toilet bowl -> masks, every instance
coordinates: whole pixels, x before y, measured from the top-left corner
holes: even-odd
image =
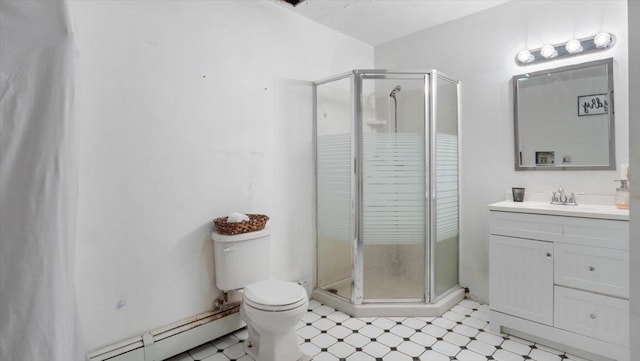
[[[269,278],[270,272],[270,228],[264,230],[236,235],[223,235],[213,232],[216,279],[216,284],[220,290],[226,291],[242,289],[243,298],[240,308],[241,317],[247,325],[249,337],[245,344],[246,352],[257,361],[297,361],[302,357],[294,328],[307,311],[308,301],[306,290],[296,283]]]
[[[307,310],[308,300],[305,289],[295,283],[269,279],[245,287],[243,301],[240,310],[242,319],[247,325],[249,333],[249,339],[246,345],[246,352],[258,361],[295,361],[300,359],[302,355],[299,348],[295,327]]]

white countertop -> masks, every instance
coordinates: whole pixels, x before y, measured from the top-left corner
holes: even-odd
[[[489,210],[496,211],[500,211],[554,215],[574,217],[591,218],[618,220],[629,220],[629,209],[619,209],[614,206],[583,204],[577,206],[559,205],[553,205],[548,202],[527,201],[523,202],[501,201],[503,202],[494,203],[489,205]]]

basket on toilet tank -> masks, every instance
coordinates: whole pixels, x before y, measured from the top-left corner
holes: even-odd
[[[227,235],[233,235],[257,231],[264,229],[269,218],[268,216],[260,214],[247,214],[250,220],[233,223],[227,222],[228,217],[222,217],[214,219],[214,223],[216,227],[216,231],[220,234]]]

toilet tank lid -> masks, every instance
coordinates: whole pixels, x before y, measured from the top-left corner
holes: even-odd
[[[301,286],[293,282],[282,281],[275,279],[268,279],[246,286],[244,289],[244,297],[249,299],[251,302],[271,306],[280,306],[295,303],[306,297],[306,290]]]
[[[251,232],[244,233],[235,235],[223,235],[217,232],[216,231],[212,232],[212,240],[216,242],[222,242],[220,243],[231,242],[236,242],[249,240],[263,237],[271,235],[271,230],[269,227],[265,227],[263,230]]]

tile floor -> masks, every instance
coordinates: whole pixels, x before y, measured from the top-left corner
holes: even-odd
[[[441,317],[381,317],[355,318],[311,299],[309,309],[297,327],[301,351],[316,361],[330,360],[339,361],[404,361],[495,360],[516,361],[521,360],[554,361],[567,360],[586,361],[584,359],[541,345],[508,335],[497,335],[484,330],[488,322],[488,306],[468,300],[462,301]],[[173,361],[254,361],[243,351],[242,342],[248,336],[245,328],[232,334],[220,338],[169,359]]]

